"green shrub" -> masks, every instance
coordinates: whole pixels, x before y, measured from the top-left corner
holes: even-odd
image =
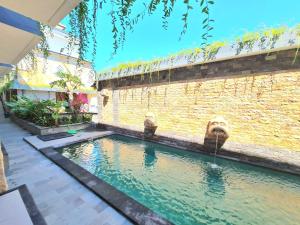
[[[56,106],[56,102],[54,102],[50,100],[34,101],[29,99],[25,97],[21,97],[16,100],[10,102],[6,102],[6,104],[15,115],[20,118],[23,119],[30,121],[38,125],[45,126],[52,126],[55,124],[55,120],[52,116],[53,108]]]
[[[78,123],[83,122],[90,122],[93,115],[85,114],[77,114],[73,113],[67,114],[61,114],[60,111],[64,104],[64,102],[57,102],[49,100],[40,100],[42,101],[31,100],[25,97],[21,97],[16,100],[10,102],[6,102],[6,104],[10,109],[17,117],[34,123],[41,126],[56,126],[66,124]]]
[[[92,115],[90,114],[83,114],[82,118],[82,122],[91,122],[92,120]]]
[[[72,124],[73,123],[78,123],[82,122],[82,119],[80,114],[73,114],[71,117]]]

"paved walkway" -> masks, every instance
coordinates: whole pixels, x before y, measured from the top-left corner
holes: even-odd
[[[24,141],[22,137],[30,136],[30,134],[8,120],[5,120],[0,123],[0,138],[3,142],[9,155],[9,167],[7,177],[9,188],[13,188],[20,185],[26,184],[48,225],[129,225],[130,223],[123,216],[118,213],[103,201],[83,186],[76,180],[46,158],[39,152]]]

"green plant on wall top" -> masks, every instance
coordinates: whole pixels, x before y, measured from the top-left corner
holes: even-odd
[[[251,51],[254,45],[254,43],[260,39],[260,33],[258,32],[247,32],[241,37],[236,40],[237,47],[236,50],[236,55],[238,55],[240,54],[242,50],[246,48],[248,52]]]
[[[197,48],[190,49],[186,49],[181,51],[174,54],[169,55],[166,59],[171,62],[173,62],[177,59],[181,58],[185,58],[188,63],[194,63],[199,55],[203,50],[203,48],[195,47]]]
[[[175,65],[177,60],[181,60],[183,57],[186,60],[187,64],[194,63],[203,56],[204,61],[211,60],[215,59],[220,49],[227,45],[227,42],[216,41],[208,45],[204,49],[203,47],[199,47],[192,49],[188,49],[169,55],[168,57],[156,59],[149,61],[140,61],[121,64],[111,69],[102,72],[98,74],[98,78],[102,76],[108,79],[116,78],[114,73],[118,72],[118,76],[129,76],[135,74],[140,74],[149,73],[155,71],[159,71],[161,65],[168,65],[167,67],[171,74],[171,69]],[[276,43],[282,35],[286,32],[292,32],[296,33],[297,37],[297,42],[299,46],[300,42],[300,24],[295,27],[289,29],[285,26],[281,26],[276,28],[270,28],[266,29],[256,32],[248,32],[243,35],[234,42],[231,47],[235,50],[237,55],[240,54],[243,49],[245,49],[249,52],[253,49],[255,42],[261,51],[262,50],[270,49],[274,48]]]
[[[270,42],[270,48],[272,49],[274,48],[276,43],[279,39],[281,35],[282,35],[286,32],[287,28],[288,27],[282,26],[281,27],[275,28],[270,28],[263,31],[262,34],[263,34],[261,40],[269,40]]]
[[[226,44],[226,42],[224,42],[216,41],[209,45],[205,48],[205,53],[204,55],[205,61],[208,60],[210,60],[215,59],[216,55],[217,55],[220,48],[225,46]]]
[[[299,24],[295,27],[295,31],[298,38],[300,38],[300,24]],[[300,44],[300,43],[299,42],[299,44]]]

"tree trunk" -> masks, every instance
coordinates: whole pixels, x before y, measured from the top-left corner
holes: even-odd
[[[71,112],[74,112],[74,108],[72,104],[73,102],[73,93],[72,92],[68,92],[68,102]]]
[[[77,115],[78,117],[76,109],[74,108],[73,103],[74,97],[73,99],[73,94],[72,92],[68,92],[69,99],[68,97],[69,101],[69,104],[72,115],[73,113],[72,119],[73,117],[75,122],[77,117]]]

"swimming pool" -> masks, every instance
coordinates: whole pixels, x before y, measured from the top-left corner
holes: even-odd
[[[163,145],[118,135],[112,135],[96,140],[67,147],[57,150],[64,156],[134,199],[175,224],[182,225],[211,224],[300,224],[300,177],[263,168],[228,160],[217,158],[215,167],[213,157],[181,150]]]

